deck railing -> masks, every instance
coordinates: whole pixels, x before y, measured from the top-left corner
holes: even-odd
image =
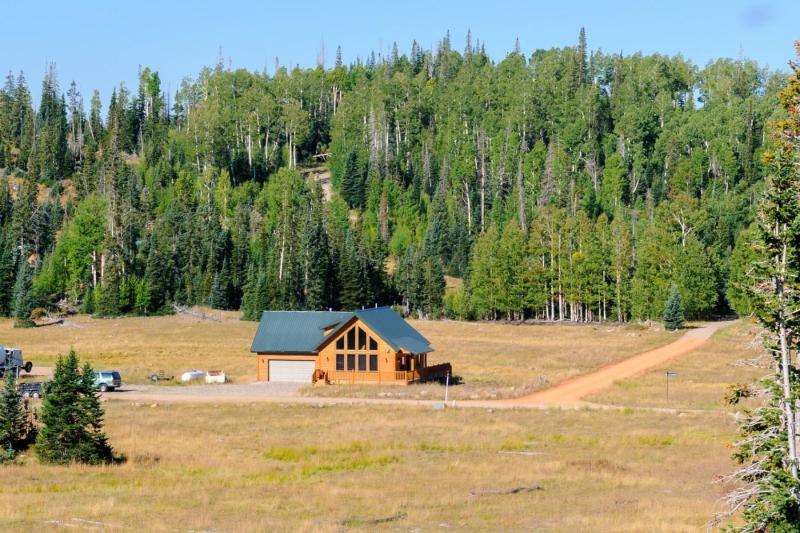
[[[452,375],[452,368],[450,363],[443,363],[441,364],[435,365],[420,369],[420,380],[424,380],[424,381],[445,379],[447,375]]]
[[[452,372],[450,363],[445,363],[409,371],[383,371],[379,372],[375,371],[371,372],[359,371],[324,371],[318,370],[314,375],[314,382],[321,379],[331,383],[344,383],[348,384],[363,383],[409,383],[423,381],[443,380],[446,376]]]

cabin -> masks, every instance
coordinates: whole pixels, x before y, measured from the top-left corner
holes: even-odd
[[[257,359],[257,380],[275,382],[405,384],[434,380],[443,380],[451,371],[450,363],[428,366],[428,354],[434,350],[425,338],[389,307],[379,307],[351,312],[315,311],[264,311],[251,348]]]

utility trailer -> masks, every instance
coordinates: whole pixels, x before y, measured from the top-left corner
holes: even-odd
[[[17,389],[20,395],[24,398],[41,398],[44,394],[44,382],[24,382],[17,385]]]
[[[19,374],[19,372],[23,370],[27,373],[31,372],[33,365],[31,361],[24,362],[21,349],[14,348],[5,348],[4,346],[0,345],[0,366],[0,378],[4,376],[10,357],[11,363],[10,368]]]

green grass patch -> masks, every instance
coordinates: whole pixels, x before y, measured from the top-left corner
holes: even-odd
[[[638,444],[645,446],[652,447],[666,447],[675,444],[675,440],[674,437],[666,435],[641,435],[636,438]]]

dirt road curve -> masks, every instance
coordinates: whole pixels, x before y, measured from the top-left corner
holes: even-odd
[[[616,381],[628,378],[698,348],[718,330],[733,322],[715,322],[690,330],[679,339],[670,344],[629,358],[568,380],[542,391],[520,398],[508,400],[472,400],[458,401],[456,406],[487,408],[538,408],[545,409],[553,407],[576,408],[585,406],[610,407],[586,403],[583,399],[588,395],[609,387]],[[330,405],[356,405],[373,404],[430,406],[433,402],[429,400],[413,400],[339,397],[329,398],[300,396],[299,391],[302,385],[279,383],[251,383],[253,384],[205,386],[201,385],[184,387],[147,385],[125,385],[122,390],[102,395],[109,400],[155,403],[232,403],[243,404],[255,402],[300,403],[319,406]]]
[[[716,331],[734,322],[713,322],[690,330],[679,339],[669,344],[603,367],[589,373],[574,377],[545,390],[539,391],[523,397],[502,402],[517,406],[541,406],[545,405],[560,406],[574,406],[586,403],[581,400],[589,395],[609,387],[616,381],[626,379],[674,358],[691,352],[706,342]]]

